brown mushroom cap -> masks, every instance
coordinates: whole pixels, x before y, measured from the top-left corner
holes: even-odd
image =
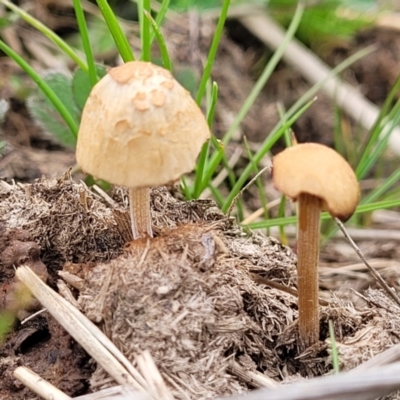
[[[147,62],[133,61],[111,69],[94,87],[84,107],[78,137],[76,155],[78,163],[84,171],[111,183],[132,188],[146,187],[163,185],[176,180],[183,174],[193,170],[198,155],[204,143],[211,135],[205,118],[187,90],[180,85],[167,70]]]
[[[319,197],[322,201],[322,209],[327,211],[333,216],[345,221],[351,217],[357,205],[360,193],[359,184],[353,170],[344,158],[334,150],[326,146],[315,143],[303,143],[288,148],[276,155],[273,159],[273,181],[276,188],[284,194],[296,201],[300,194],[305,193]]]

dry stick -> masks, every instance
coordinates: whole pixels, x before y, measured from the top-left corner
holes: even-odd
[[[379,115],[379,109],[372,103],[359,93],[359,91],[349,84],[343,82],[339,77],[333,77],[320,89],[328,96],[351,117],[367,130],[372,128]],[[310,83],[314,84],[327,78],[332,70],[324,63],[312,52],[296,39],[292,39],[291,43],[287,47],[283,56],[284,60],[300,72]],[[276,50],[284,40],[285,34],[284,30],[273,21],[266,13],[258,12],[258,14],[241,16],[239,20],[246,28],[264,43],[272,49]],[[395,127],[391,133],[388,144],[392,151],[399,155],[400,153],[400,127]]]
[[[35,393],[41,397],[46,400],[71,400],[71,397],[67,395],[55,387],[28,368],[22,366],[15,369],[13,373],[14,377],[16,378]]]
[[[151,222],[150,199],[150,188],[143,188],[133,189],[129,188],[129,199],[131,219],[132,229],[134,239],[142,238],[147,236],[149,237],[153,237],[152,226]]]
[[[90,321],[82,314],[64,299],[51,289],[27,266],[21,266],[16,270],[16,275],[19,280],[24,283],[36,298],[46,307],[49,312],[67,331],[118,383],[131,385],[138,390],[144,390],[147,385],[145,381],[141,376],[110,340]],[[120,363],[124,364],[124,368]]]
[[[72,398],[75,400],[149,400],[149,397],[145,393],[134,391],[131,387],[118,385],[113,387],[101,390],[95,393],[88,394]]]
[[[318,276],[319,242],[320,218],[321,202],[319,198],[310,194],[302,193],[298,199],[298,259],[297,263],[298,285],[299,332],[300,344],[303,350],[319,341],[319,315],[318,292]]]
[[[230,397],[229,400],[332,400],[374,400],[379,397],[383,396],[400,389],[400,363],[395,363],[387,366],[361,371],[357,373],[350,372],[307,380],[289,385],[281,385],[274,389],[264,389],[256,390],[248,394]],[[221,397],[217,400],[224,400]]]
[[[265,211],[266,210],[262,207],[255,211],[241,222],[242,225],[247,225],[253,222],[259,217],[263,215],[264,215]],[[267,211],[277,206],[281,203],[281,198],[277,198],[277,199],[271,201],[266,204]]]
[[[377,240],[395,240],[400,241],[400,230],[376,229],[365,229],[347,228],[349,235],[355,240],[368,240],[372,239]]]
[[[149,352],[146,350],[135,358],[139,369],[142,374],[146,380],[149,384],[149,388],[151,388],[153,395],[154,399],[174,400],[173,396],[170,393],[154,361]]]
[[[363,255],[360,249],[356,244],[348,233],[342,222],[339,219],[335,218],[335,221],[345,237],[354,249],[359,258],[360,258],[369,270],[378,283],[396,303],[400,306],[400,300],[395,291],[391,289],[382,277],[379,272],[370,265]]]
[[[278,382],[259,372],[250,371],[239,364],[234,360],[228,367],[228,371],[233,375],[238,377],[248,385],[254,388],[274,388],[280,385]],[[229,398],[225,399],[229,400]]]
[[[250,273],[251,277],[256,283],[263,284],[272,288],[275,289],[285,292],[297,298],[298,296],[298,291],[295,289],[276,282],[267,278],[261,276],[255,273]],[[318,301],[320,306],[329,306],[331,303],[325,299],[319,298]]]

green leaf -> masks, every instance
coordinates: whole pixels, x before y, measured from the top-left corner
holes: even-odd
[[[174,76],[177,81],[186,89],[191,93],[192,97],[194,97],[198,86],[198,80],[194,71],[191,67],[187,66],[180,66],[175,68],[174,69]]]
[[[91,81],[88,73],[80,68],[78,68],[75,72],[72,79],[72,84],[71,84],[74,101],[78,108],[82,110],[90,93],[92,89]],[[101,79],[106,73],[106,68],[102,65],[96,65],[96,70],[97,74]]]
[[[11,24],[10,23],[6,18],[5,18],[0,18],[0,29],[1,29]]]
[[[62,117],[50,101],[45,97],[41,91],[38,90],[28,98],[27,103],[28,109],[33,118],[44,130],[52,135],[60,141],[64,145],[72,147],[76,145],[76,139]],[[58,97],[77,124],[80,119],[80,111],[76,103],[73,95],[71,78],[61,73],[52,73],[42,78]]]
[[[0,343],[1,345],[6,335],[11,331],[16,319],[14,314],[8,311],[1,311],[0,314]]]
[[[135,60],[133,53],[128,40],[123,30],[121,25],[119,23],[117,18],[112,9],[106,0],[96,0],[98,6],[102,14],[105,21],[118,49],[119,53],[124,61],[125,62]]]

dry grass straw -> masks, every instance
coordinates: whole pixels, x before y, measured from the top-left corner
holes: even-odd
[[[153,399],[157,399],[172,400],[173,398],[169,393],[151,358],[148,354],[139,355],[141,370],[145,372],[145,377],[135,368],[131,364],[109,339],[90,321],[74,307],[63,298],[46,285],[29,267],[22,266],[17,269],[16,274],[17,278],[27,286],[32,293],[69,334],[104,368],[115,381],[122,385],[127,385],[132,387],[139,391],[145,392]],[[17,371],[17,377],[21,379],[21,371]],[[22,371],[22,377],[26,377],[26,371]],[[35,390],[34,384],[30,388]]]

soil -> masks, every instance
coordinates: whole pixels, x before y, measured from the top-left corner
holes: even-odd
[[[208,398],[251,390],[255,386],[238,378],[232,371],[232,359],[243,369],[266,374],[269,378],[287,382],[328,373],[332,368],[328,342],[328,320],[334,321],[342,369],[351,369],[399,341],[400,323],[398,311],[363,268],[345,273],[340,267],[358,260],[344,243],[329,242],[321,252],[321,296],[325,302],[321,309],[321,343],[304,355],[296,345],[296,296],[264,284],[261,278],[271,280],[292,289],[296,286],[295,251],[259,233],[245,234],[232,220],[223,216],[211,200],[183,202],[176,188],[153,190],[152,207],[155,239],[149,248],[147,243],[131,244],[125,191],[116,187],[107,198],[87,189],[80,181],[81,175],[69,172],[74,166],[74,151],[62,146],[33,122],[26,108],[23,91],[34,86],[9,59],[2,57],[0,61],[0,96],[10,102],[10,109],[2,126],[0,138],[6,145],[0,149],[0,309],[16,317],[14,327],[0,347],[0,399],[33,399],[37,397],[11,375],[16,366],[25,365],[72,397],[114,384],[75,341],[45,312],[22,324],[26,316],[41,309],[33,299],[24,297],[14,276],[14,266],[29,265],[53,288],[57,289],[58,271],[63,270],[85,279],[85,289],[80,292],[71,288],[81,307],[131,358],[145,347],[150,350],[162,375],[176,398]],[[219,83],[219,97],[214,134],[222,136],[255,83],[261,61],[271,53],[235,20],[228,23],[213,72],[213,79]],[[349,42],[334,43],[320,56],[332,67],[354,52],[372,43],[377,44],[378,50],[352,66],[342,75],[377,105],[382,105],[400,70],[400,37],[399,32],[374,28],[362,32]],[[246,135],[251,149],[256,149],[278,120],[277,101],[289,108],[309,86],[297,73],[281,63],[245,119],[235,140],[226,148],[229,156],[239,149],[243,151],[233,170],[238,172],[249,162],[240,137]],[[198,21],[197,35],[190,31],[185,18],[164,27],[173,61],[182,69],[189,67],[197,74],[212,40],[213,24]],[[292,128],[300,141],[315,141],[333,145],[334,105],[323,94]],[[399,255],[398,242],[374,239],[358,242],[366,256],[382,262],[378,268],[389,285],[399,290],[400,282],[396,260]],[[75,30],[70,9],[61,3],[37,2],[35,10],[43,21],[63,35]],[[48,67],[23,45],[27,29],[9,31],[16,47],[42,71]],[[257,191],[250,189],[244,196],[246,212],[256,211],[260,204]],[[102,306],[96,303],[97,291],[111,272],[113,279]],[[168,325],[183,313],[189,316],[176,328]],[[125,291],[126,282],[142,282],[134,291]],[[269,175],[264,174],[263,183],[268,193],[272,192]],[[136,322],[134,328],[121,322],[121,315]],[[219,366],[203,374],[204,365]],[[124,345],[123,338],[129,336],[131,345]],[[16,91],[14,76],[22,83]],[[142,326],[147,325],[148,334],[143,335]],[[206,336],[197,342],[199,331]],[[343,123],[353,124],[343,116]],[[189,378],[193,385],[183,385]],[[164,329],[157,329],[160,320]],[[146,259],[140,261],[146,249]]]

